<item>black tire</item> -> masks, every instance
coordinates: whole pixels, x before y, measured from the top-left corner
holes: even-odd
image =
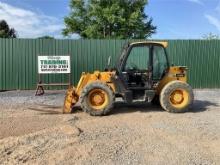
[[[151,102],[152,105],[155,105],[160,106],[160,102],[159,95],[155,95]]]
[[[176,113],[180,113],[188,111],[191,106],[193,102],[194,97],[192,88],[186,83],[179,81],[173,81],[165,85],[165,86],[162,90],[160,94],[160,103],[163,109],[169,112]],[[172,93],[178,89],[183,90],[187,93],[187,97],[186,102],[182,107],[178,107],[178,108],[174,106],[173,105],[170,100]]]
[[[107,115],[113,107],[114,105],[115,100],[115,96],[111,88],[107,85],[99,81],[94,81],[96,82],[93,82],[84,87],[81,93],[80,100],[81,106],[83,110],[84,111],[88,113],[92,116],[100,116]],[[89,101],[88,94],[89,96],[90,91],[95,90],[93,89],[98,89],[102,90],[106,93],[108,98],[108,102],[106,106],[102,108],[97,110],[90,106]]]

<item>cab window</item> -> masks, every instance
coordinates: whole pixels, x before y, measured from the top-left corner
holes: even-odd
[[[126,70],[147,70],[148,68],[149,62],[149,58],[150,50],[148,46],[137,46],[132,48],[126,62],[125,69]]]
[[[153,79],[157,80],[162,78],[164,72],[167,68],[168,66],[167,59],[166,57],[164,48],[161,46],[154,46],[153,53]]]

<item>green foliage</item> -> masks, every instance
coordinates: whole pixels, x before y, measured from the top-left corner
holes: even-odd
[[[38,37],[38,39],[56,39],[54,37],[46,35],[47,36]]]
[[[1,20],[0,23],[0,38],[16,38],[17,36],[16,32],[12,27],[11,29],[5,20]]]
[[[149,18],[144,12],[144,8],[147,3],[147,0],[79,0],[70,0],[70,7],[71,11],[69,16],[65,17],[64,21],[66,26],[63,30],[63,35],[66,36],[76,33],[80,35],[83,38],[91,38],[98,39],[105,38],[132,39],[142,39],[150,37],[154,33],[156,32],[156,27],[152,25],[152,18]]]
[[[213,40],[220,39],[220,36],[216,34],[214,34],[210,32],[210,33],[203,35],[203,37],[201,38],[208,40]]]

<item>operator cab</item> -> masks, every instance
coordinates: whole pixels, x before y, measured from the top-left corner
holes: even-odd
[[[132,95],[132,99],[146,97],[146,91],[152,90],[157,83],[161,80],[167,70],[169,66],[169,65],[165,48],[166,47],[166,43],[160,42],[151,42],[145,41],[147,42],[136,42],[131,44],[127,44],[124,48],[123,52],[120,58],[118,66],[118,70],[120,75],[119,77],[121,78],[124,85],[127,91],[131,91],[133,96]]]

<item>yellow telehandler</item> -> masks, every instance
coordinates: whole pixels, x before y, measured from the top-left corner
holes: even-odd
[[[148,102],[155,104],[160,104],[163,109],[169,112],[178,113],[187,111],[193,102],[193,90],[187,83],[187,67],[183,66],[170,66],[166,50],[168,43],[166,42],[142,41],[144,42],[136,42],[128,43],[125,45],[114,69],[105,69],[105,71],[94,71],[94,73],[85,73],[83,72],[77,86],[69,88],[66,94],[63,110],[63,113],[71,113],[74,105],[80,101],[82,110],[93,116],[107,115],[113,107],[116,97],[121,97],[125,102],[130,103],[139,101]],[[110,63],[110,59],[109,57],[108,63]]]

